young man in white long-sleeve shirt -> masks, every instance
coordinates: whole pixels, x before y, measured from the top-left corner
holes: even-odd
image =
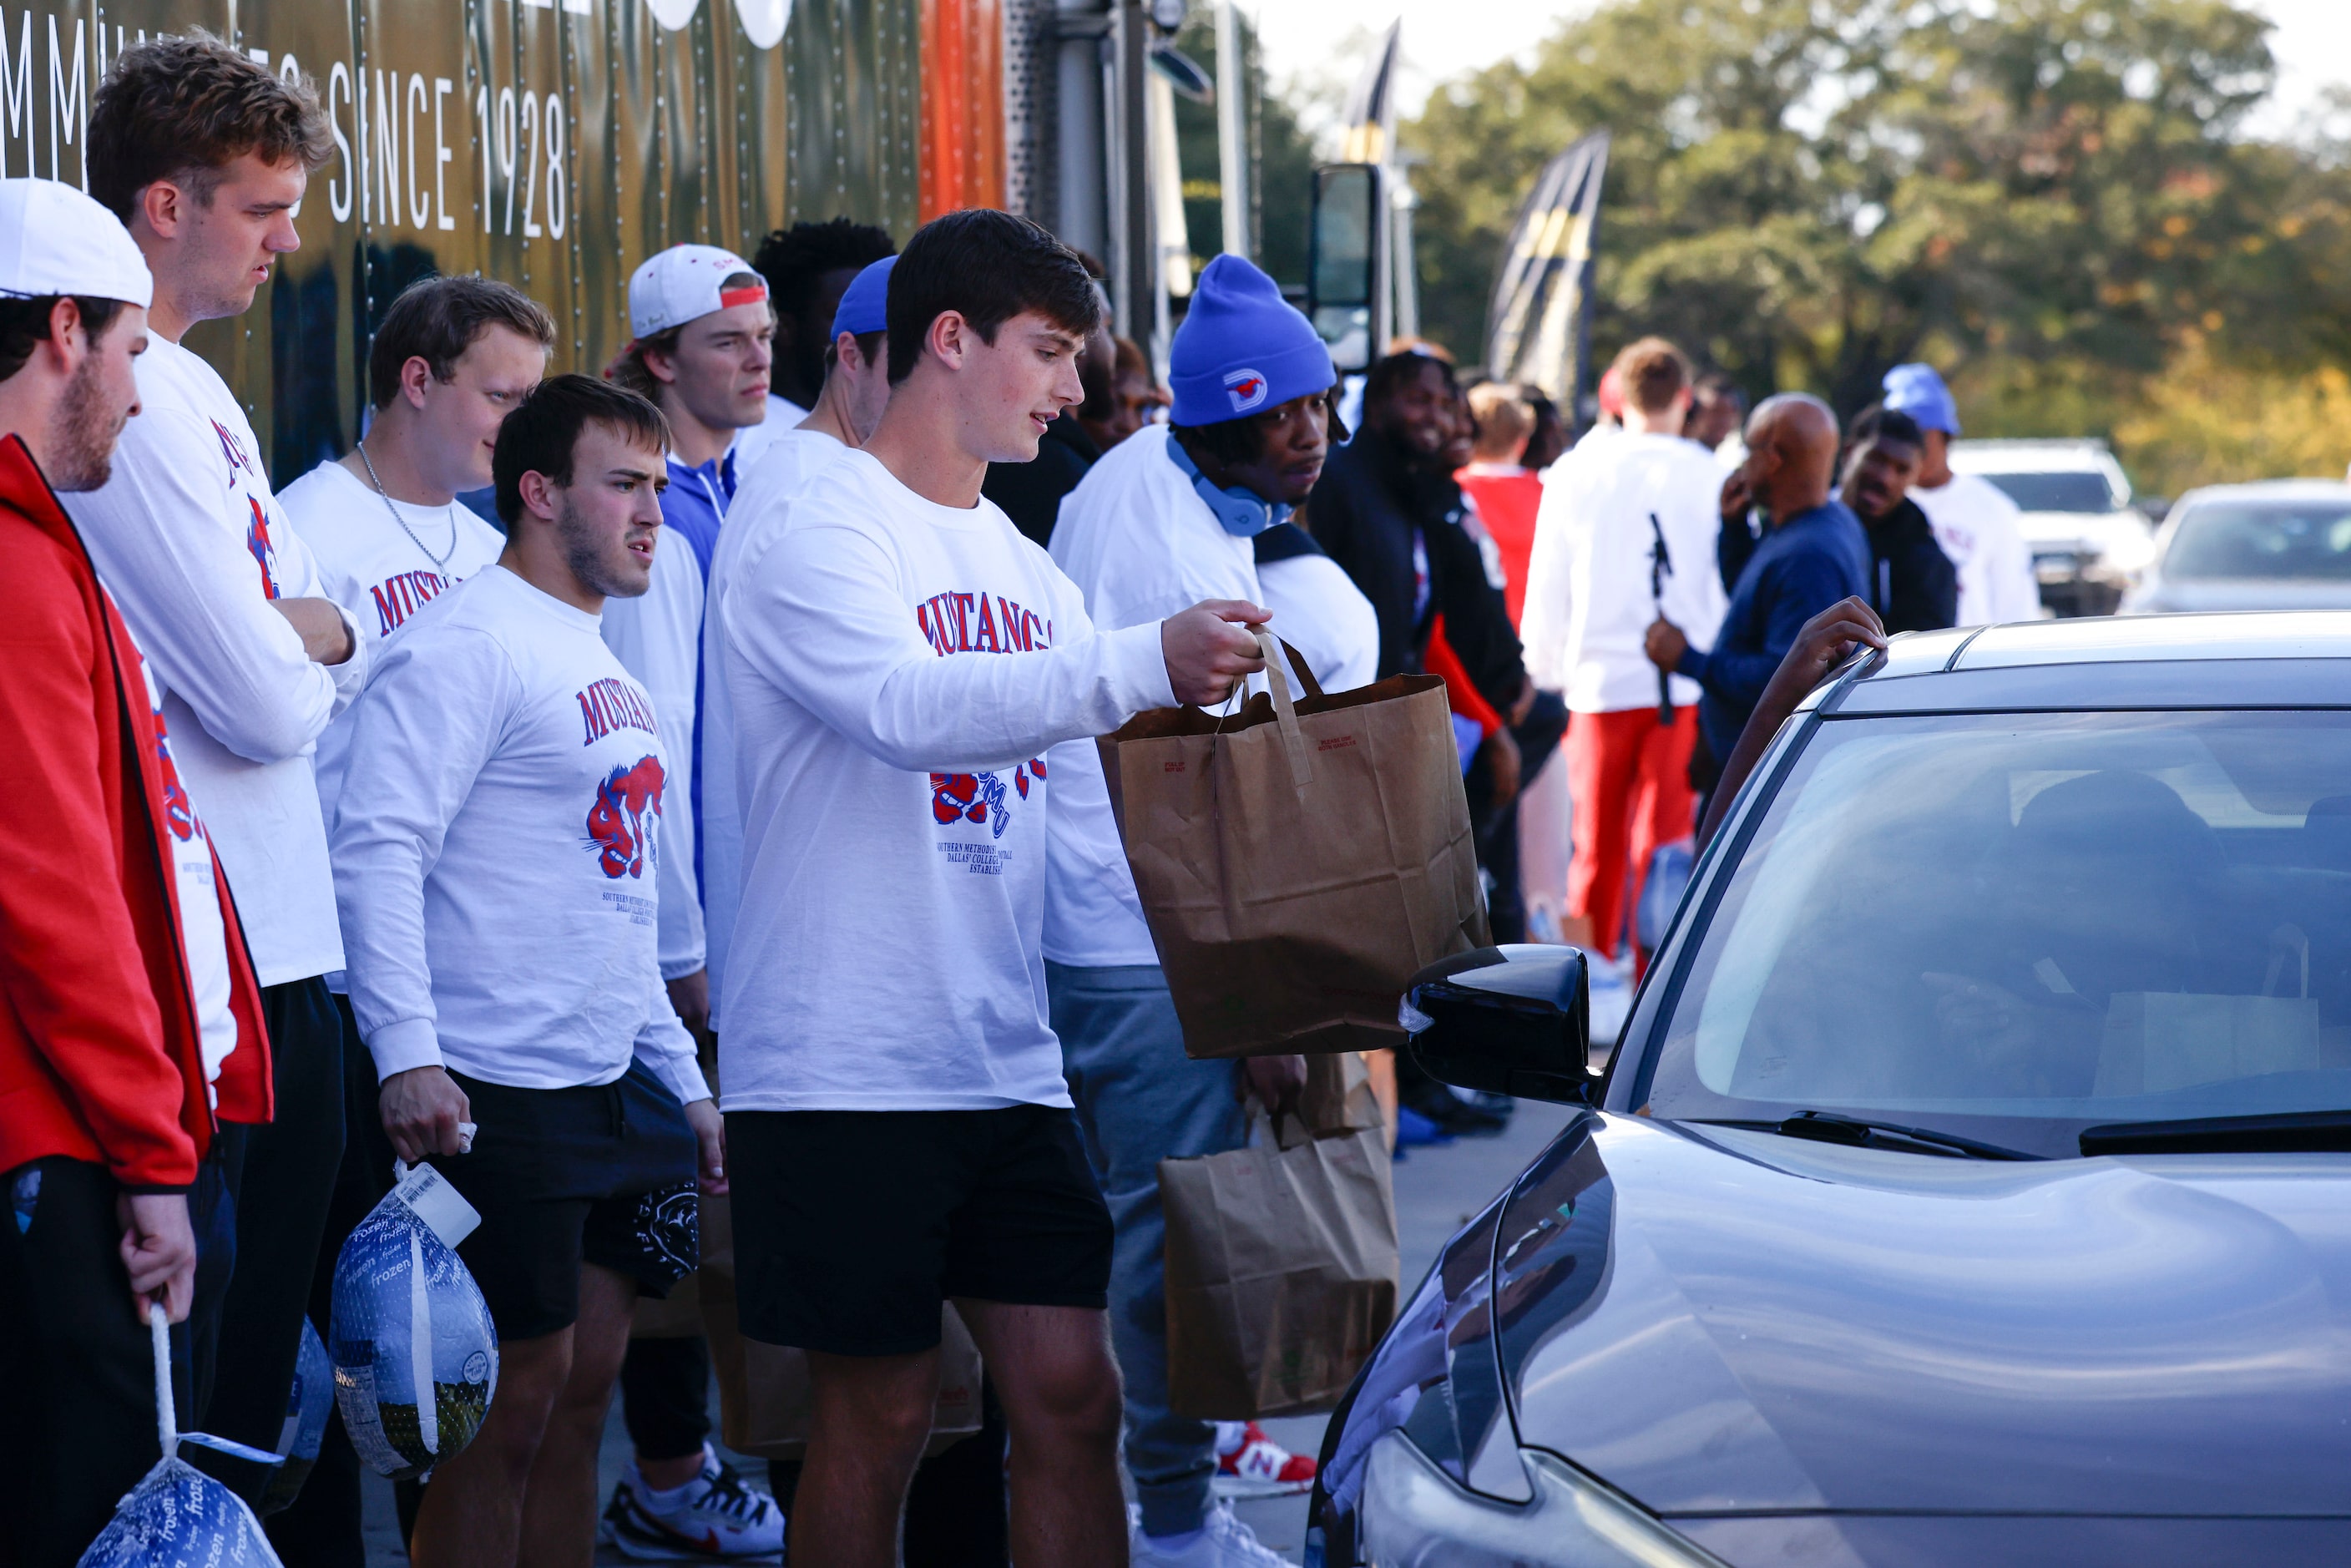
[[[602,633],[623,664],[653,695],[676,766],[677,787],[670,818],[677,853],[664,862],[661,925],[662,970],[680,1016],[693,1030],[706,1028],[709,1004],[700,878],[701,636],[712,558],[740,478],[734,444],[742,431],[758,426],[768,415],[774,324],[766,284],[746,261],[719,247],[680,244],[658,253],[636,269],[628,285],[632,340],[608,373],[611,379],[661,408],[673,434],[663,506],[666,535],[680,547],[659,556],[649,592],[608,611]]]
[[[667,549],[658,552],[648,593],[607,604],[601,634],[624,666],[653,697],[674,768],[664,819],[674,852],[662,857],[659,923],[660,969],[679,1018],[698,1035],[707,1029],[710,1009],[703,871],[706,782],[702,647],[711,567],[740,480],[737,440],[768,418],[774,320],[766,283],[740,257],[718,246],[678,244],[653,255],[632,275],[628,295],[632,340],[608,374],[661,408],[672,433],[662,506]],[[623,1414],[633,1452],[604,1514],[605,1529],[626,1553],[695,1557],[760,1555],[781,1550],[784,1517],[770,1500],[749,1491],[708,1445],[708,1344],[699,1334],[633,1338],[621,1376]]]
[[[370,345],[367,376],[371,413],[363,435],[348,455],[322,462],[277,497],[295,532],[316,558],[323,591],[380,642],[395,637],[427,603],[493,563],[505,547],[504,536],[455,497],[490,485],[493,444],[505,417],[544,376],[556,329],[545,310],[512,287],[473,275],[421,278],[391,301]],[[348,1145],[316,1274],[329,1280],[342,1241],[380,1198],[390,1164],[368,1124],[374,1119],[376,1076],[360,1040],[341,975],[329,976],[349,1046],[344,1065]],[[364,1550],[360,1469],[345,1444],[330,1443],[291,1510],[272,1517],[271,1533],[282,1554],[292,1561]],[[347,710],[319,737],[314,759],[319,801],[330,836],[358,715]],[[329,1326],[321,1314],[313,1320],[322,1337]]]
[[[1030,460],[1047,426],[1081,395],[1075,358],[1101,308],[1082,263],[1033,222],[975,208],[926,225],[899,257],[887,290],[892,398],[871,443],[831,462],[799,498],[783,538],[731,587],[726,658],[745,799],[743,900],[730,954],[719,1048],[733,1160],[739,1301],[747,1334],[808,1351],[814,1410],[789,1555],[827,1568],[888,1568],[896,1559],[900,1511],[930,1425],[943,1300],[953,1299],[985,1355],[1010,1427],[1011,1549],[1017,1561],[1082,1568],[1125,1563],[1126,1530],[1117,1476],[1118,1383],[1104,1322],[1112,1228],[1077,1132],[1046,1007],[1040,936],[1050,779],[1038,761],[1057,743],[1109,731],[1143,708],[1218,699],[1262,664],[1242,626],[1265,612],[1239,601],[1209,602],[1118,632],[1095,633],[1076,588],[979,493],[988,462]]]
[[[91,104],[87,151],[90,192],[122,219],[154,277],[149,348],[137,365],[143,414],[124,431],[108,485],[68,503],[93,559],[166,692],[162,706],[187,790],[208,827],[242,917],[274,1046],[275,1117],[227,1155],[241,1239],[226,1298],[215,1396],[183,1419],[265,1449],[277,1444],[343,1135],[340,1023],[322,977],[343,967],[310,747],[368,677],[369,639],[322,594],[315,562],[272,498],[258,442],[231,389],[181,340],[198,322],[241,315],[279,256],[298,248],[291,213],[334,144],[308,80],[287,81],[216,38],[195,33],[152,39],[121,51]],[[219,1470],[251,1500],[268,1479],[266,1469],[224,1458]]]
[[[473,1445],[434,1472],[410,1546],[419,1564],[510,1564],[527,1529],[536,1557],[585,1562],[593,1548],[596,1451],[638,1292],[663,1293],[695,1264],[695,1178],[723,1191],[720,1122],[658,973],[654,919],[669,768],[652,702],[600,639],[598,616],[607,599],[645,592],[658,535],[666,432],[657,410],[624,390],[580,376],[544,381],[500,428],[495,459],[496,493],[509,542],[498,563],[435,600],[388,649],[360,714],[334,837],[352,1006],[381,1079],[381,1121],[402,1158],[431,1158],[483,1217],[458,1251],[482,1288],[501,1342],[499,1386]],[[479,1124],[469,1151],[458,1129]]]
[[[885,312],[888,279],[896,257],[890,255],[864,267],[842,294],[833,319],[834,343],[825,357],[826,373],[814,409],[799,423],[772,436],[763,455],[742,476],[729,520],[713,553],[704,624],[702,727],[704,810],[696,819],[702,829],[705,953],[713,1004],[723,989],[726,956],[740,897],[743,832],[731,691],[725,677],[725,643],[729,588],[747,565],[758,562],[788,527],[793,503],[816,474],[846,451],[862,446],[874,433],[889,397]],[[714,1010],[712,1028],[724,1027]]]
[[[1671,343],[1648,338],[1625,348],[1613,365],[1623,387],[1625,431],[1604,442],[1580,444],[1546,472],[1531,551],[1521,625],[1528,668],[1539,685],[1562,693],[1570,716],[1565,745],[1574,828],[1568,888],[1568,915],[1587,924],[1590,944],[1605,958],[1615,959],[1656,848],[1692,834],[1696,799],[1686,776],[1697,734],[1698,684],[1681,676],[1662,677],[1643,651],[1646,628],[1663,615],[1700,649],[1711,647],[1727,603],[1716,563],[1721,475],[1710,452],[1679,434],[1691,401],[1689,365]]]

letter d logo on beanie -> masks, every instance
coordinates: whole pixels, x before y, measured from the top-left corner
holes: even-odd
[[[1242,417],[1330,389],[1337,380],[1327,349],[1304,316],[1283,298],[1275,281],[1239,256],[1219,255],[1200,274],[1188,310],[1170,347],[1169,383],[1173,393],[1172,422],[1178,426],[1202,426]]]

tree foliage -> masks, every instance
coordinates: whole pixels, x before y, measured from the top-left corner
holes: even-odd
[[[1554,33],[1527,67],[1508,60],[1440,89],[1404,136],[1419,166],[1423,319],[1431,332],[1479,359],[1494,271],[1517,206],[1544,160],[1583,132],[1604,126],[1614,136],[1599,235],[1597,341],[1603,351],[1641,331],[1663,331],[1760,394],[1792,386],[1820,392],[1847,413],[1874,399],[1885,370],[1914,357],[2013,383],[2086,388],[2110,430],[2119,396],[2140,392],[2192,341],[2202,364],[2304,378],[2351,349],[2351,176],[2319,152],[2248,139],[2243,124],[2275,77],[2263,19],[2228,0],[1612,0]]]

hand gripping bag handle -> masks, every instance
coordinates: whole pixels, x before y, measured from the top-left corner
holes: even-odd
[[[1308,696],[1317,698],[1323,695],[1301,655],[1291,646],[1277,638],[1264,624],[1249,628],[1262,656],[1277,723],[1296,789],[1302,793],[1312,779],[1312,767],[1303,734],[1298,721],[1282,653],[1287,653],[1287,663],[1295,670]],[[1244,684],[1237,682],[1228,704],[1237,701],[1244,689]],[[1217,720],[1218,734],[1228,713]]]

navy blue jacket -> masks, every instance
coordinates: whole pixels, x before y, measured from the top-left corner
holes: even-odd
[[[1698,722],[1717,759],[1728,758],[1754,706],[1805,622],[1844,597],[1869,597],[1872,555],[1863,524],[1841,501],[1833,498],[1819,507],[1797,514],[1764,535],[1740,570],[1712,651],[1685,650],[1676,670],[1703,685]]]

